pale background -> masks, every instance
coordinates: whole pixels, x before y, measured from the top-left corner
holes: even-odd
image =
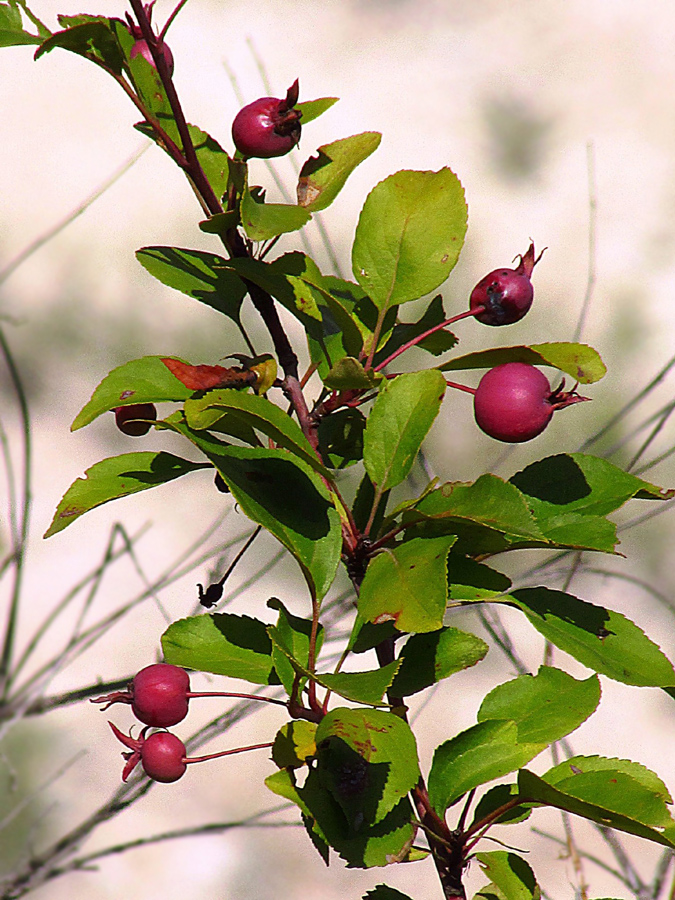
[[[264,62],[278,96],[299,76],[302,99],[338,95],[341,102],[305,130],[296,159],[301,162],[319,145],[366,129],[383,131],[382,147],[358,169],[324,219],[346,274],[357,215],[367,190],[396,169],[453,167],[465,186],[470,210],[467,246],[443,293],[447,312],[464,310],[472,284],[534,243],[549,247],[534,274],[536,303],[526,321],[504,331],[459,325],[463,351],[496,343],[571,339],[587,287],[590,201],[597,198],[596,285],[584,337],[598,348],[611,370],[605,381],[586,392],[595,400],[567,412],[537,441],[516,449],[497,471],[507,475],[545,454],[574,448],[658,371],[675,349],[671,326],[675,279],[675,52],[675,10],[670,2],[615,0],[444,0],[190,1],[170,30],[177,87],[188,118],[230,148],[229,127],[238,107],[225,64],[235,72],[247,101],[265,94],[251,44]],[[240,347],[226,321],[152,280],[133,258],[138,246],[161,244],[219,249],[195,227],[200,211],[187,185],[168,159],[153,148],[94,205],[14,273],[0,289],[0,311],[30,390],[35,431],[34,510],[22,635],[100,557],[112,523],[121,519],[131,533],[151,521],[138,553],[150,578],[164,569],[228,503],[203,475],[103,508],[44,544],[41,537],[66,486],[104,454],[170,445],[156,435],[130,445],[106,418],[71,436],[68,425],[109,367],[145,353],[168,353],[210,363]],[[0,51],[0,270],[38,236],[73,210],[142,145],[133,107],[112,81],[74,55],[57,50],[35,63],[29,46]],[[250,831],[131,852],[103,863],[100,874],[74,874],[42,889],[40,897],[142,900],[268,900],[357,898],[382,880],[420,900],[440,895],[431,862],[367,872],[345,870],[337,860],[327,872],[302,831]],[[115,789],[122,761],[104,718],[84,704],[32,723],[19,744],[34,750],[33,783],[44,784],[83,747],[88,753],[33,800],[33,813],[52,834],[71,826]],[[260,783],[273,769],[262,753],[192,768],[178,785],[156,787],[132,812],[96,833],[92,847],[197,822],[233,819],[277,803]],[[673,702],[655,692],[603,682],[604,703],[572,740],[577,751],[634,758],[654,768],[675,791]],[[153,661],[164,620],[150,603],[52,682],[54,692],[132,672]],[[435,744],[473,723],[482,693],[514,673],[495,648],[481,668],[449,679],[422,713],[421,759],[428,767]],[[470,480],[499,461],[502,449],[476,431],[465,395],[449,395],[427,447],[431,467],[444,478]],[[628,614],[674,656],[673,616],[636,587],[618,580],[574,580],[571,590]],[[641,577],[672,597],[671,513],[624,537],[626,559],[609,560],[612,568]],[[521,848],[532,847],[530,859],[550,897],[572,898],[572,867],[550,842],[529,833],[530,824],[558,831],[556,818],[539,813],[532,822],[497,835]],[[274,593],[302,615],[307,600],[292,562],[262,578],[231,604],[231,610],[269,617],[263,603]],[[113,572],[97,603],[105,611],[141,588],[130,565]],[[173,618],[190,613],[204,566],[161,596]],[[273,735],[284,717],[273,709],[226,737],[227,746]],[[541,661],[541,643],[513,612],[504,616],[534,670]],[[55,13],[82,13],[86,3],[35,0],[35,12],[55,29]],[[591,896],[629,897],[613,879],[590,866]],[[658,852],[646,845],[627,842],[646,876]],[[182,736],[215,711],[194,705],[189,721],[174,729]],[[222,540],[245,529],[242,517],[232,512],[219,532]],[[101,0],[86,12],[123,15],[124,3]],[[272,540],[258,544],[249,573],[276,551]],[[15,415],[4,381],[1,420],[11,431]],[[666,465],[646,476],[667,486],[675,484],[675,472]],[[580,845],[603,852],[589,829],[579,828]],[[325,271],[330,269],[315,230],[307,234]],[[254,180],[274,188],[262,162],[253,164]],[[277,169],[292,190],[294,169],[283,159]],[[155,18],[161,24],[175,4],[158,0]],[[650,405],[654,410],[672,396],[672,380]],[[673,444],[667,425],[651,456]],[[119,706],[109,715],[124,729],[131,719]],[[484,882],[475,865],[468,879],[470,892]],[[550,763],[544,756],[532,766],[542,772]],[[589,184],[588,155],[594,160],[595,177]],[[281,248],[297,246],[292,235]]]

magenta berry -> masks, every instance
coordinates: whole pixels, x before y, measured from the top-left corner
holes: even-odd
[[[492,326],[499,326],[511,324],[523,318],[530,308],[533,298],[533,287],[530,279],[534,267],[541,258],[541,254],[535,258],[535,244],[531,243],[525,255],[520,257],[520,262],[516,269],[505,268],[494,270],[478,282],[470,296],[470,310],[477,310],[475,317],[481,323]]]
[[[547,426],[556,410],[590,398],[581,397],[574,391],[563,393],[564,382],[553,392],[545,375],[531,364],[512,362],[494,367],[483,376],[474,395],[474,411],[477,424],[486,434],[500,441],[515,443],[528,441],[540,434]]]
[[[146,725],[157,727],[166,727],[176,724],[184,719],[187,714],[190,694],[190,683],[188,673],[182,668],[167,663],[157,663],[142,669],[134,678],[125,691],[120,691],[96,698],[92,698],[92,702],[105,703],[104,710],[114,703],[123,703],[130,704],[136,717]]]
[[[297,79],[288,90],[286,97],[282,99],[267,97],[260,98],[241,109],[233,121],[232,130],[233,141],[240,154],[245,157],[270,158],[285,155],[299,142],[301,133],[301,111],[294,109],[298,99],[299,83]]]
[[[144,435],[148,433],[152,426],[150,420],[155,421],[157,418],[157,410],[153,403],[143,403],[141,404],[133,404],[117,407],[113,411],[115,414],[116,424],[119,430],[127,435],[136,437]]]
[[[185,772],[187,767],[186,758],[186,748],[180,739],[167,731],[160,731],[152,734],[144,741],[140,751],[141,763],[147,775],[154,780],[163,783],[169,783],[177,781]]]
[[[132,60],[140,55],[155,69],[156,65],[149,47],[140,27],[127,12],[127,27],[130,33],[136,40],[135,44],[132,47],[129,55]],[[173,76],[174,68],[173,53],[160,37],[159,48],[160,52],[166,64],[170,76]],[[154,3],[154,2],[144,4],[144,10],[150,23],[151,20]]]

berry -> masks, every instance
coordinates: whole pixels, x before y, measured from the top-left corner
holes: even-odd
[[[127,435],[136,437],[144,435],[149,431],[152,426],[149,420],[153,421],[157,419],[157,410],[153,403],[142,403],[140,404],[131,404],[114,408],[116,423],[118,429]]]
[[[533,298],[533,289],[530,278],[534,267],[539,261],[543,253],[535,258],[535,244],[531,243],[525,255],[520,257],[520,262],[516,269],[505,268],[494,270],[480,280],[471,293],[470,298],[470,310],[477,310],[474,317],[481,323],[492,326],[509,325],[522,319],[530,308]]]
[[[232,130],[233,141],[240,154],[245,157],[270,158],[285,155],[299,142],[301,133],[301,111],[294,109],[298,99],[299,83],[297,79],[288,90],[286,97],[282,99],[267,97],[260,98],[241,109],[233,121]]]
[[[588,399],[577,395],[575,391],[563,393],[564,382],[552,392],[547,377],[532,365],[518,362],[512,362],[500,365],[490,370],[482,377],[474,396],[474,411],[477,424],[488,435],[503,442],[514,443],[529,441],[543,431],[550,421],[554,411]]]
[[[186,772],[186,749],[182,741],[174,735],[166,731],[160,731],[152,734],[145,739],[140,750],[140,758],[144,770],[149,777],[158,782],[169,783],[177,781]]]
[[[119,691],[100,697],[92,698],[92,702],[105,703],[104,710],[114,703],[123,703],[130,704],[136,717],[146,725],[157,727],[168,727],[181,721],[187,716],[189,699],[191,695],[189,676],[184,669],[170,664],[159,663],[143,668],[134,678],[125,691]]]
[[[127,28],[130,33],[136,40],[129,54],[132,61],[136,56],[140,55],[154,68],[156,68],[155,62],[147,42],[143,37],[143,33],[139,25],[135,23],[127,12]],[[160,37],[159,42],[160,52],[167,66],[171,78],[173,76],[174,68],[174,62],[172,52]],[[149,23],[151,21],[152,11],[154,4],[154,2],[144,4],[144,10]]]
[[[157,663],[142,669],[134,678],[131,686],[132,700],[132,709],[137,718],[146,724],[157,727],[168,727],[181,721],[187,716],[190,686],[189,674],[183,669],[166,663]]]

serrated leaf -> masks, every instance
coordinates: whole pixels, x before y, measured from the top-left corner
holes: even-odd
[[[164,284],[189,296],[222,313],[234,321],[239,322],[241,306],[247,290],[242,280],[230,269],[228,261],[216,254],[176,247],[149,246],[142,248],[136,252],[137,259],[148,272]]]
[[[160,356],[148,356],[137,360],[130,361],[112,370],[102,381],[95,390],[91,398],[72,423],[71,430],[74,431],[90,423],[100,415],[119,406],[139,403],[172,401],[181,402],[187,399],[191,393],[165,366]]]
[[[382,381],[384,376],[380,375],[372,370],[367,371],[359,360],[349,356],[345,356],[333,365],[323,379],[325,385],[332,390],[340,391],[353,390],[373,390]]]
[[[195,432],[179,417],[172,417],[163,424],[186,437],[205,454],[217,469],[244,513],[273,534],[293,555],[301,567],[311,591],[319,598],[323,597],[333,582],[339,561],[342,544],[340,517],[329,493],[318,475],[301,460],[286,451],[251,447],[235,447],[223,443],[207,432]]]
[[[392,696],[405,697],[414,694],[461,670],[471,667],[484,658],[488,651],[488,645],[476,635],[450,627],[445,627],[430,633],[411,635],[400,654],[401,665],[391,686]]]
[[[600,380],[606,373],[606,368],[598,353],[589,345],[567,342],[524,345],[478,351],[450,360],[439,367],[439,371],[452,371],[479,368],[490,368],[509,362],[522,362],[540,366],[550,366],[568,374],[575,380],[583,384],[589,384]]]
[[[309,157],[300,170],[297,191],[298,204],[312,212],[316,212],[327,208],[335,199],[353,170],[378,148],[382,135],[377,132],[366,132],[319,146],[316,157]]]
[[[447,600],[446,562],[449,550],[454,542],[454,536],[428,539],[414,539],[391,548],[386,548],[371,560],[362,583],[358,603],[359,615],[364,620],[377,624],[387,621],[393,621],[399,631],[432,632],[441,628]]]
[[[364,435],[364,462],[366,470],[374,485],[382,492],[398,485],[408,476],[418,452],[440,409],[446,386],[444,378],[435,369],[399,375],[386,383],[379,393],[369,416]]]
[[[569,791],[575,796],[583,796],[578,792],[581,785],[586,781],[586,777],[595,773],[620,772],[639,784],[649,796],[658,799],[662,805],[672,804],[673,800],[667,787],[659,776],[642,764],[630,760],[615,758],[608,758],[596,755],[584,756],[579,755],[569,758],[548,770],[542,777],[546,782],[562,789],[564,784],[577,785]],[[668,813],[663,825],[668,823],[669,815]],[[580,774],[585,777],[579,779]]]
[[[185,415],[188,426],[196,430],[210,427],[212,418],[210,414],[211,410],[223,410],[239,418],[248,425],[268,436],[278,445],[290,451],[330,481],[332,475],[321,463],[308,440],[297,423],[286,413],[266,398],[230,389],[222,389],[207,392],[202,396],[187,400],[185,404]]]
[[[509,851],[476,852],[476,857],[483,871],[501,891],[507,900],[540,900],[541,892],[531,868],[523,858]]]
[[[512,591],[510,601],[524,612],[531,623],[545,638],[589,668],[623,683],[639,686],[675,687],[675,672],[672,665],[656,644],[651,641],[640,628],[622,614],[582,600],[570,594],[541,587]]]
[[[316,754],[316,744],[315,739],[317,724],[302,720],[294,720],[283,725],[276,735],[272,749],[272,759],[279,768],[298,768],[307,764],[308,760]]]
[[[217,197],[221,199],[227,190],[230,173],[230,158],[217,141],[208,134],[196,126],[188,124],[188,129],[197,158],[208,181]]]
[[[545,749],[546,743],[519,743],[517,723],[509,721],[487,721],[475,725],[442,744],[436,749],[428,780],[429,797],[433,806],[440,815],[467,792],[483,784],[505,775],[520,768]]]
[[[170,625],[162,636],[161,640],[165,661],[186,668],[243,679],[256,684],[278,684],[271,654],[273,648],[264,623],[252,617],[222,613],[200,615],[179,620]]]
[[[499,784],[491,788],[481,797],[474,810],[472,827],[481,823],[487,818],[512,801],[518,794],[518,788],[516,784]],[[506,825],[519,823],[529,818],[532,812],[532,808],[528,806],[520,806],[511,808],[496,819],[493,820],[494,824]]]
[[[125,454],[102,460],[86,470],[84,478],[79,478],[71,485],[58,505],[53,520],[44,537],[49,537],[61,531],[85,513],[112,500],[127,496],[166,483],[198,469],[211,468],[208,464],[194,463],[169,453],[148,451]]]
[[[534,802],[557,808],[588,819],[601,825],[641,837],[670,848],[675,848],[672,830],[667,834],[645,825],[632,816],[625,815],[606,808],[604,789],[609,797],[613,796],[612,779],[619,785],[625,801],[631,797],[631,792],[637,790],[637,796],[642,794],[638,782],[620,772],[613,774],[607,771],[605,778],[595,785],[595,789],[601,802],[595,803],[580,799],[547,783],[544,779],[523,768],[518,775],[519,791],[525,802]]]
[[[124,58],[116,34],[115,20],[100,16],[79,16],[80,23],[53,34],[39,46],[35,54],[36,60],[57,47],[97,61],[116,74],[121,74]]]
[[[498,686],[488,693],[482,703],[477,716],[479,722],[491,720],[510,720],[516,722],[518,729],[518,741],[525,743],[542,743],[549,744],[572,732],[594,712],[600,700],[600,686],[598,678],[594,675],[584,681],[578,681],[564,671],[546,666],[541,666],[536,676],[525,674]]]
[[[415,737],[409,726],[399,716],[379,710],[337,708],[327,713],[317,728],[318,770],[321,782],[327,787],[348,816],[354,817],[356,809],[362,814],[362,822],[376,823],[382,820],[416,784],[420,775]]]
[[[263,241],[271,239],[280,234],[296,231],[304,226],[311,218],[310,212],[302,206],[275,203],[269,204],[264,202],[262,189],[258,187],[252,187],[250,191],[247,184],[243,191],[240,208],[241,223],[249,239],[255,241]]]
[[[378,184],[367,197],[359,218],[352,254],[352,267],[356,279],[381,312],[401,303],[416,299],[436,289],[447,277],[457,261],[466,234],[467,212],[462,185],[449,168],[437,172],[421,171],[399,171]]]

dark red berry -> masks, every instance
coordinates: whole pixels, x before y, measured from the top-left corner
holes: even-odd
[[[481,323],[492,326],[499,326],[511,324],[523,318],[530,308],[533,298],[533,287],[530,279],[534,267],[541,258],[541,254],[535,258],[535,244],[531,243],[525,255],[520,257],[520,262],[516,269],[505,268],[494,270],[478,282],[470,296],[470,310],[483,310],[476,313],[475,318]]]
[[[553,392],[545,375],[531,364],[512,362],[494,367],[483,376],[474,395],[474,411],[477,424],[488,435],[498,440],[510,443],[529,441],[543,431],[550,421],[554,411],[590,398],[581,397],[574,391],[563,393],[564,382]]]
[[[115,414],[116,424],[119,430],[127,435],[136,437],[144,435],[152,428],[151,421],[157,420],[157,410],[153,403],[143,403],[141,404],[132,404],[118,407],[113,410]]]
[[[169,783],[177,781],[186,772],[186,748],[180,739],[167,731],[160,731],[152,734],[143,741],[140,751],[141,763],[147,775],[154,780],[163,783]]]
[[[182,668],[164,663],[157,663],[142,669],[134,678],[130,689],[132,697],[132,710],[138,719],[148,725],[156,727],[169,727],[183,720],[188,711],[190,684],[188,673]]]
[[[241,109],[234,119],[232,127],[232,135],[235,146],[243,157],[271,158],[285,155],[299,142],[301,133],[301,111],[294,109],[298,99],[299,83],[297,79],[288,90],[286,97],[282,99],[267,97],[260,98]]]

